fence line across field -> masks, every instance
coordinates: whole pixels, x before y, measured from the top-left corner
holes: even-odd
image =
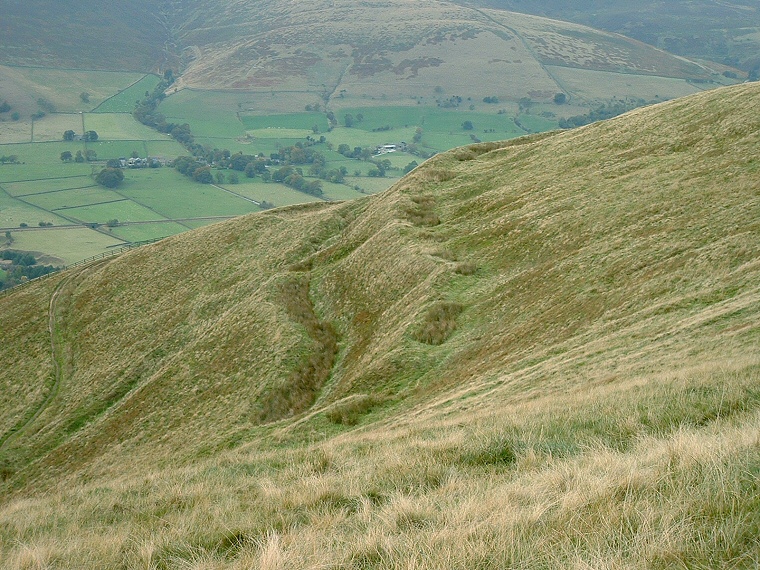
[[[115,256],[130,250],[146,245],[157,242],[166,237],[160,237],[122,245],[115,249],[97,254],[62,267],[57,270],[35,278],[25,281],[7,289],[0,291],[0,296],[4,295],[35,282],[45,279],[62,271],[86,264],[102,259]]]

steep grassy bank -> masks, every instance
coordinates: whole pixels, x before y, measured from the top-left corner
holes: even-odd
[[[51,370],[51,354],[60,367],[54,397],[45,397],[50,376],[25,374],[25,398],[8,399],[14,417],[3,429],[35,414],[0,450],[5,467],[0,510],[0,551],[11,567],[240,568],[306,568],[701,567],[758,565],[760,453],[759,325],[760,215],[758,85],[743,85],[649,108],[584,128],[459,149],[434,158],[382,195],[350,203],[309,205],[271,211],[185,234],[0,299],[0,311],[18,315],[19,325],[3,330],[4,345],[20,356],[10,371]],[[2,380],[13,390],[19,382],[3,369]],[[43,328],[52,321],[54,344]]]

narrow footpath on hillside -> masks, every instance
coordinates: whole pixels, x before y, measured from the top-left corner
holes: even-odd
[[[50,351],[53,367],[53,378],[47,395],[36,408],[31,415],[20,419],[18,424],[9,430],[0,441],[0,452],[2,452],[5,446],[24,431],[47,409],[58,393],[64,377],[65,362],[63,362],[64,356],[63,348],[59,342],[57,313],[59,301],[66,288],[72,285],[75,277],[81,276],[84,272],[89,271],[111,260],[112,259],[104,259],[85,266],[65,276],[57,285],[50,298],[48,310],[48,328],[50,336]]]

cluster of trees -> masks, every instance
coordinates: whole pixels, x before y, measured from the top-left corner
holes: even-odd
[[[316,180],[308,181],[303,177],[303,173],[300,168],[296,168],[290,165],[286,165],[273,172],[271,175],[272,180],[286,185],[298,191],[315,196],[320,197],[323,195],[322,184],[321,180]]]
[[[648,104],[642,99],[636,100],[620,100],[605,104],[591,110],[588,114],[573,116],[559,120],[559,128],[568,129],[578,127],[594,122],[611,118],[629,111],[633,109]]]
[[[65,151],[61,153],[60,157],[61,161],[66,162],[73,162],[82,163],[86,161],[89,162],[93,161],[97,159],[97,155],[95,151],[91,149],[87,149],[83,154],[81,150],[77,150],[75,155],[70,152],[72,151]]]
[[[6,250],[1,254],[2,259],[12,261],[10,267],[6,270],[4,278],[0,277],[0,290],[9,288],[19,284],[25,280],[37,278],[60,269],[59,267],[37,265],[37,260],[33,255],[22,251]],[[5,237],[9,237],[7,232]]]
[[[351,158],[368,161],[372,155],[372,150],[367,147],[361,147],[357,146],[352,149],[349,145],[344,143],[338,146],[337,151],[338,152],[347,158]]]
[[[483,102],[489,104],[497,104],[500,102],[499,101],[498,97],[494,96],[488,96],[484,98],[483,97]]]
[[[19,160],[17,155],[1,155],[0,158],[0,164],[4,164],[8,163],[13,164],[18,164]]]
[[[115,188],[119,186],[124,179],[124,175],[121,168],[111,167],[106,167],[100,171],[100,172],[96,177],[96,182],[101,185],[107,188]]]
[[[437,99],[436,102],[438,107],[445,108],[458,108],[462,104],[463,100],[461,96],[453,96],[445,100]]]
[[[93,130],[88,130],[82,135],[82,140],[88,142],[93,142],[98,140],[99,136],[97,132]],[[71,141],[75,140],[76,136],[75,131],[71,130],[66,130],[63,134],[63,140],[67,141]]]
[[[0,114],[5,113],[11,111],[12,107],[7,101],[3,101],[0,105]],[[18,121],[20,118],[20,114],[15,110],[11,115],[12,121]]]
[[[358,113],[355,118],[352,114],[346,114],[344,117],[344,123],[346,127],[352,127],[356,124],[362,122],[364,117],[362,113]]]
[[[196,143],[188,123],[181,124],[168,122],[163,114],[157,111],[158,104],[165,98],[165,91],[174,81],[173,72],[167,69],[163,78],[151,92],[146,91],[143,99],[137,102],[133,115],[139,122],[163,133],[167,133],[184,146],[195,156],[202,156],[206,152],[202,145]]]
[[[174,161],[174,167],[178,172],[191,178],[200,183],[207,184],[212,183],[214,179],[210,166],[194,157],[188,156],[179,156]]]

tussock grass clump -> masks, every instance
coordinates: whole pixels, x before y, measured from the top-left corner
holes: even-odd
[[[330,409],[325,412],[327,419],[333,423],[343,425],[352,426],[357,424],[362,416],[370,411],[382,401],[374,395],[359,394],[335,403]]]
[[[446,249],[438,249],[431,253],[434,256],[445,260],[454,262],[458,261],[458,255],[454,252],[450,250]]]
[[[454,270],[457,274],[468,276],[475,274],[477,271],[477,265],[473,262],[467,261],[469,262],[464,262],[457,264]]]
[[[490,435],[483,441],[477,442],[470,447],[462,450],[458,458],[461,463],[467,466],[476,467],[499,466],[503,467],[512,465],[516,463],[518,459],[518,455],[524,446],[514,436],[506,434],[495,433]]]
[[[412,224],[420,227],[431,226],[435,226],[440,224],[440,219],[434,210],[435,206],[435,198],[431,195],[413,196],[412,201],[414,205],[406,209],[406,213],[407,217]]]
[[[435,345],[439,345],[446,341],[456,328],[456,318],[463,311],[463,306],[459,303],[445,301],[447,302],[438,302],[427,310],[422,323],[414,335],[415,339],[426,344]]]
[[[416,178],[423,182],[429,182],[440,183],[449,181],[456,178],[457,174],[455,171],[441,168],[426,168],[419,172]]]

